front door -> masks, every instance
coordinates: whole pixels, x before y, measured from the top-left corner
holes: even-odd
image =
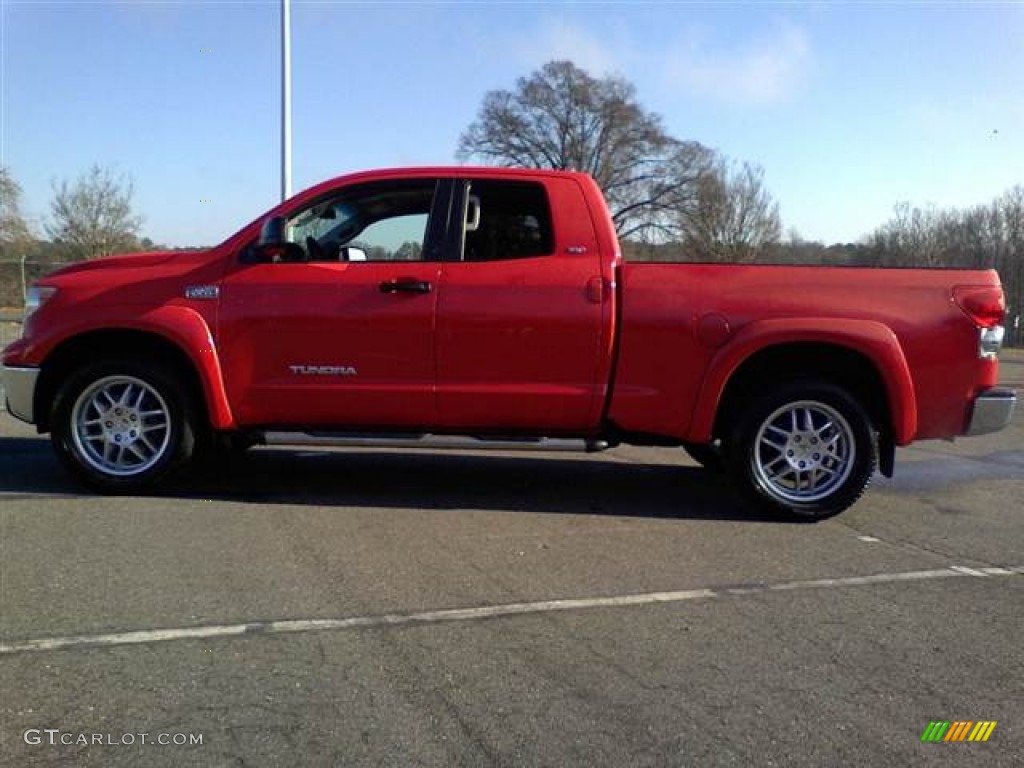
[[[437,254],[445,223],[435,226],[436,210],[446,209],[450,184],[429,179],[377,182],[339,190],[290,215],[286,223],[288,238],[295,246],[278,261],[250,263],[256,250],[250,247],[221,285],[219,345],[229,398],[239,424],[253,426],[293,425],[346,428],[426,425],[435,421],[434,323],[440,267]]]

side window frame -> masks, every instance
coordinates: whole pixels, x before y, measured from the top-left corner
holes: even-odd
[[[437,178],[433,201],[424,238],[422,262],[434,262],[446,260],[450,256],[449,240],[453,224],[455,180],[448,178]]]

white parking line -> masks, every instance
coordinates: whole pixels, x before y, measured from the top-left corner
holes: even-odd
[[[0,491],[0,499],[27,499],[38,500],[88,498],[95,498],[95,494],[90,494],[79,492],[68,492],[64,493],[56,492],[43,493],[35,491]]]
[[[990,567],[981,571],[961,566],[950,566],[940,569],[738,586],[600,597],[503,604],[476,607],[334,619],[262,621],[240,624],[141,630],[114,633],[43,638],[0,644],[0,655],[79,648],[158,643],[176,640],[207,639],[255,634],[288,634],[318,631],[334,631],[468,621],[552,612],[639,606],[660,603],[671,603],[768,592],[859,586],[971,576],[1012,576],[1024,573],[1024,566]]]
[[[985,570],[974,569],[963,566],[952,566],[952,569],[964,574],[983,578],[991,575]]]

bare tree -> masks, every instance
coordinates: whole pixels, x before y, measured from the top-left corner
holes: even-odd
[[[637,100],[634,86],[620,77],[595,78],[569,61],[552,61],[527,77],[518,79],[514,90],[497,90],[486,93],[476,121],[460,137],[456,155],[462,162],[472,159],[503,166],[583,171],[593,176],[604,193],[621,238],[670,227],[671,219],[664,213],[689,195],[700,165],[712,151],[694,142],[681,142],[667,135],[659,115],[644,110]]]
[[[1024,186],[1016,185],[1001,196],[994,204],[1001,216],[1003,250],[997,266],[1001,276],[1006,294],[1008,309],[1008,323],[1011,342],[1024,346]]]
[[[686,228],[683,223],[695,214],[700,205],[702,187],[715,175],[720,158],[715,151],[699,143],[673,140],[669,149],[651,168],[651,174],[638,185],[638,199],[618,212],[616,224],[620,239],[632,239],[650,243],[677,242],[685,238]]]
[[[759,253],[780,240],[782,227],[778,207],[764,185],[762,168],[747,163],[737,166],[720,157],[713,166],[697,178],[697,192],[689,207],[679,209],[684,241],[691,253],[701,259],[715,261],[747,262],[755,260]]]
[[[30,228],[20,210],[21,188],[5,166],[0,166],[0,253],[13,254],[30,246],[33,240]]]
[[[88,259],[137,247],[142,218],[133,213],[131,201],[133,190],[132,182],[123,177],[115,177],[111,171],[95,165],[72,184],[65,180],[54,186],[54,198],[51,204],[52,222],[47,225],[47,231],[53,240],[63,245],[73,258]]]
[[[1017,185],[989,204],[965,209],[912,208],[909,203],[898,203],[891,219],[876,229],[866,240],[867,263],[895,266],[971,268],[994,268],[999,272],[1005,292],[1008,311],[1007,324],[1010,342],[1018,344],[1024,343],[1024,215],[1024,186]]]

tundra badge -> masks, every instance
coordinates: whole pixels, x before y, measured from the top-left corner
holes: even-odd
[[[358,376],[356,367],[344,365],[305,365],[293,364],[288,367],[294,375],[300,375],[341,376]]]

